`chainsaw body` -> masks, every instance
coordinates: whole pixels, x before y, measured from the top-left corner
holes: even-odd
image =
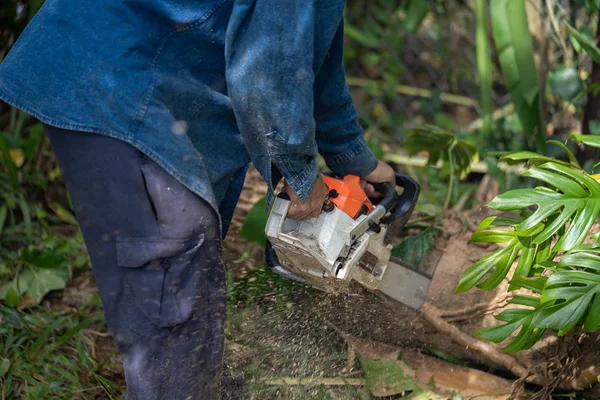
[[[405,224],[413,210],[419,193],[418,184],[409,177],[397,174],[396,184],[405,189],[400,196],[392,184],[378,184],[375,189],[384,196],[378,201],[371,201],[362,189],[359,177],[347,176],[341,179],[326,175],[324,180],[330,192],[319,217],[301,221],[290,219],[286,217],[291,204],[285,193],[279,194],[275,200],[266,225],[266,235],[268,240],[267,261],[274,272],[329,292],[342,292],[347,289],[350,282],[355,281],[371,290],[379,290],[396,300],[417,309],[426,299],[430,279],[398,260],[392,259],[389,238]]]

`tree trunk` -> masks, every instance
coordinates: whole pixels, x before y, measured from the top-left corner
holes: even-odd
[[[582,125],[582,134],[591,134],[590,122],[595,120],[600,121],[600,92],[596,95],[591,91],[587,96],[587,102],[585,107]],[[582,165],[587,162],[596,158],[596,149],[589,146],[578,147],[575,153],[578,160]],[[591,82],[592,84],[600,82],[600,64],[593,62],[591,77]],[[600,39],[600,31],[597,31],[596,40]],[[600,29],[600,21],[598,24]]]

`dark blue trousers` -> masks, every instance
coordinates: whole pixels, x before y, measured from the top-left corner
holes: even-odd
[[[103,304],[107,324],[122,356],[129,400],[211,400],[219,398],[219,382],[223,349],[226,291],[225,271],[220,257],[221,249],[217,216],[206,202],[186,188],[134,147],[122,141],[95,134],[69,131],[47,126],[46,129],[62,170],[91,260],[93,270]]]

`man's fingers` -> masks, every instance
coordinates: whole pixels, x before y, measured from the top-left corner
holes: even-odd
[[[307,209],[304,205],[300,205],[292,203],[288,211],[287,217],[291,219],[297,220],[301,220],[307,213]]]
[[[376,191],[373,185],[365,182],[364,186],[363,186],[365,193],[369,199],[377,199],[381,197],[381,194]]]
[[[306,203],[302,202],[292,188],[286,182],[284,187],[287,193],[289,194],[291,203],[287,217],[291,219],[300,220],[315,218],[320,215],[324,202],[328,192],[327,186],[323,183],[323,177],[320,175],[315,183]]]
[[[309,215],[309,218],[315,218],[319,217],[320,214],[322,209],[322,204],[320,207],[316,207],[312,210],[311,211]]]

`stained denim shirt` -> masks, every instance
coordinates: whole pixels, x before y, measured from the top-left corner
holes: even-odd
[[[248,165],[252,162],[269,186],[269,194],[283,176],[302,199],[306,199],[318,174],[317,153],[321,154],[330,169],[340,174],[366,175],[376,167],[376,159],[366,144],[345,80],[343,64],[343,0],[47,0],[0,66],[0,98],[52,126],[107,135],[130,143],[153,159],[186,186],[209,202],[220,214],[224,235],[238,199]]]

